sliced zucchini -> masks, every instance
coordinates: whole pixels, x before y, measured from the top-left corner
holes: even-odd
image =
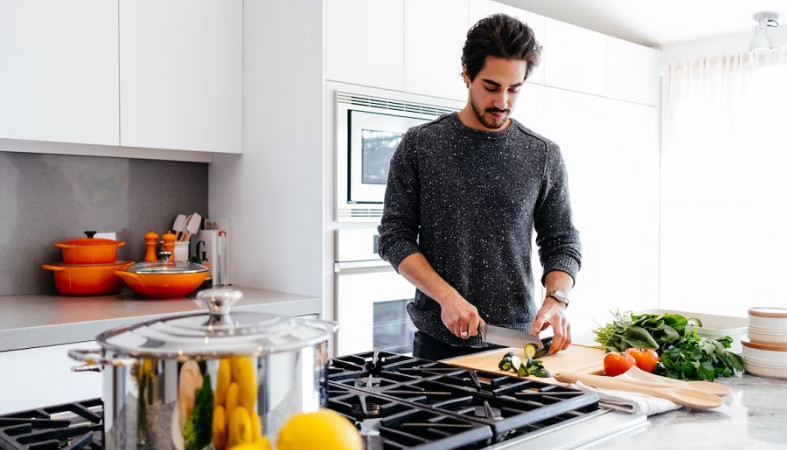
[[[551,373],[546,369],[542,367],[540,367],[535,370],[533,374],[537,377],[543,378],[547,378],[551,377]]]
[[[515,352],[514,351],[510,351],[506,353],[505,356],[510,357],[515,356]]]
[[[533,344],[526,344],[524,348],[524,353],[526,357],[532,358],[536,356],[538,348]]]
[[[517,371],[518,376],[523,377],[528,376],[530,375],[529,370],[526,364],[522,363],[519,367]]]
[[[515,355],[511,357],[511,368],[515,371],[517,371],[520,366],[521,366],[522,362],[520,358]]]

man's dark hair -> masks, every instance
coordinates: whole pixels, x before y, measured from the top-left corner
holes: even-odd
[[[467,69],[467,74],[472,82],[478,73],[482,70],[487,56],[499,57],[507,59],[527,61],[525,80],[529,76],[533,69],[540,62],[541,46],[536,40],[532,28],[517,19],[504,14],[496,14],[480,20],[467,33],[467,38],[463,49],[462,62]]]

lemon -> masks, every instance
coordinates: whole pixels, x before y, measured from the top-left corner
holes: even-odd
[[[261,423],[259,415],[255,412],[251,410],[251,416],[252,436],[252,440],[255,441],[259,438],[263,438],[262,437]]]
[[[229,450],[271,450],[271,445],[269,440],[263,436],[258,440],[252,443],[240,444],[236,446],[229,448]]]
[[[351,421],[335,411],[322,409],[316,412],[296,414],[290,418],[280,430],[277,442],[277,450],[303,450],[310,449],[333,450],[363,450],[363,443],[359,433]]]
[[[214,409],[212,421],[212,437],[213,447],[217,450],[224,450],[227,440],[227,433],[225,411],[223,406],[219,405]]]
[[[243,406],[238,406],[231,412],[228,432],[229,430],[227,446],[232,447],[240,444],[253,443],[252,434],[252,426],[249,413]]]
[[[239,373],[241,365],[247,358],[238,356],[234,356],[229,358],[230,364],[231,377],[231,381],[236,382],[238,381],[240,377]]]
[[[238,394],[238,404],[245,407],[248,411],[254,411],[257,401],[257,391],[258,389],[256,377],[256,371],[251,360],[247,358],[243,358],[238,364],[238,381],[237,379],[239,393]]]
[[[226,397],[225,408],[225,413],[228,425],[233,411],[239,404],[238,401],[238,392],[239,394],[238,384],[233,382],[230,385],[227,391]]]
[[[214,406],[225,405],[227,391],[231,382],[231,370],[229,358],[224,358],[220,360],[217,372],[217,380],[214,398]]]

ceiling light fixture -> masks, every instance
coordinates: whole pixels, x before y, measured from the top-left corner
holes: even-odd
[[[754,30],[754,36],[750,45],[750,51],[754,52],[770,50],[774,47],[767,31],[767,27],[778,27],[778,23],[777,20],[779,16],[777,13],[766,11],[755,13],[753,19],[758,22]]]

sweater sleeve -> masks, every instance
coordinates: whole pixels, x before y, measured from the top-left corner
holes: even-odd
[[[379,226],[378,251],[381,258],[389,262],[398,273],[398,265],[409,255],[420,251],[417,239],[419,230],[420,183],[417,168],[417,150],[416,143],[417,139],[415,130],[411,129],[406,134],[391,159],[381,222]]]
[[[573,224],[572,213],[570,204],[567,172],[558,147],[553,144],[548,147],[547,162],[543,177],[541,194],[535,210],[534,224],[537,235],[536,242],[539,248],[540,260],[544,270],[541,281],[544,285],[546,274],[551,271],[558,270],[568,273],[576,281],[576,277],[581,265],[581,248],[579,233]]]

